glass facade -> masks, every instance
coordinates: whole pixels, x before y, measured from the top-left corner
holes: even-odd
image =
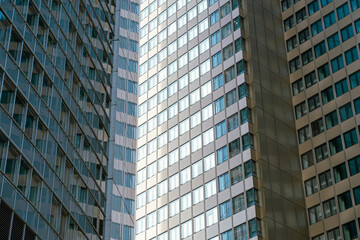
[[[28,0],[20,1],[6,0],[0,2],[0,149],[0,212],[1,220],[0,235],[4,239],[101,239],[104,235],[105,209],[106,196],[105,191],[109,154],[110,119],[109,115],[111,83],[110,77],[113,58],[112,45],[115,1],[106,1]]]

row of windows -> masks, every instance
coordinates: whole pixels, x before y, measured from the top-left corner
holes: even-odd
[[[225,107],[225,102],[227,107],[237,102],[237,98],[236,89],[232,89],[225,97],[218,98],[214,103],[214,113],[212,103],[192,115],[191,117],[184,120],[169,130],[169,142],[193,128],[199,125],[203,121],[208,120],[212,115],[223,111]],[[146,123],[139,125],[139,131],[138,138],[140,138],[146,134],[167,121],[167,117],[170,119],[177,115],[179,112],[183,111],[189,107],[189,97],[187,96],[175,103],[168,108],[161,112],[156,116],[150,119]],[[238,87],[239,100],[240,99],[248,95],[248,85],[245,82]],[[200,88],[190,94],[190,105],[191,105],[200,100]],[[201,96],[211,93],[211,83],[210,81],[201,87]],[[241,123],[247,122],[251,117],[248,110],[241,110]],[[139,114],[143,115],[148,109],[147,103],[144,103],[139,106]],[[156,105],[156,96],[148,101],[150,103],[153,109]],[[166,88],[165,91],[165,98],[166,96]]]
[[[127,11],[131,11],[133,13],[137,15],[139,15],[139,8],[140,8],[139,4],[136,3],[128,0],[121,0],[120,3],[120,8]]]
[[[315,71],[313,71],[303,77],[305,78],[301,78],[296,81],[292,83],[292,88],[293,96],[294,96],[302,92],[306,88],[308,88],[312,86],[317,83],[316,75]],[[334,84],[335,88],[336,97],[338,97],[349,91],[349,86],[347,78],[343,78]],[[321,90],[321,95],[323,103],[324,104],[328,103],[334,99],[333,86],[331,86],[326,89],[322,91]],[[349,79],[351,88],[355,88],[356,86],[360,85],[360,71],[357,71],[349,76]],[[305,87],[304,86],[304,80],[305,82]]]
[[[135,238],[134,235],[134,227],[130,226],[124,225],[119,224],[113,221],[111,223],[111,238],[113,239],[120,240],[124,239],[128,240],[132,240]]]
[[[298,2],[300,1],[298,0],[282,0],[281,3],[282,11],[285,11]],[[318,0],[316,0],[308,4],[309,12],[313,13],[317,11],[318,11],[319,5]],[[320,0],[321,4],[321,7],[323,7],[327,5],[333,1],[331,0]]]
[[[325,123],[326,129],[330,129],[335,126],[339,124],[339,118],[340,116],[340,121],[343,122],[350,118],[354,116],[353,108],[352,107],[351,102],[346,104],[345,104],[338,109],[339,114],[338,116],[337,110],[335,110],[325,115]],[[325,130],[323,118],[319,118],[311,123],[310,125],[307,125],[298,130],[298,136],[299,142],[300,144],[310,139],[311,138],[310,129],[312,130],[312,136],[314,137],[321,133]],[[356,114],[360,113],[360,98],[358,98],[353,101],[355,109]]]
[[[115,133],[118,135],[122,136],[126,136],[128,138],[132,139],[136,139],[137,134],[137,130],[136,126],[122,122],[116,121],[116,126]]]
[[[136,163],[136,149],[134,149],[126,147],[120,145],[114,144],[114,157],[119,160],[121,161],[125,160],[126,162],[135,163]]]
[[[226,202],[219,204],[219,212],[217,207],[213,208],[209,210],[204,213],[194,217],[188,221],[181,224],[181,239],[185,238],[204,229],[206,224],[206,227],[208,227],[231,216],[231,205],[230,200],[226,201]],[[168,205],[163,206],[156,211],[151,212],[144,217],[137,220],[136,225],[136,234],[139,234],[144,231],[154,226],[158,223],[160,223],[168,219],[168,214],[170,218],[171,217],[179,213],[179,199],[173,201]],[[246,223],[241,225],[241,226],[235,228],[236,234],[235,239],[247,239]],[[240,207],[245,209],[245,203],[244,194],[240,194],[232,199],[233,207]],[[246,194],[250,201],[254,201],[254,194],[255,190],[251,188]],[[249,229],[250,237],[253,237],[262,232],[258,230],[257,226],[256,229]],[[229,235],[232,239],[232,234],[231,230],[228,232],[221,234],[222,239],[229,239],[223,237],[224,234]],[[162,233],[157,239],[163,239],[164,235]],[[250,203],[247,199],[247,207],[253,206]],[[249,226],[253,224],[254,219],[249,221]],[[236,231],[240,227],[241,230]],[[193,219],[193,225],[191,224]],[[166,239],[168,239],[166,233]],[[170,234],[170,239],[172,239]]]
[[[322,190],[349,177],[354,175],[360,172],[360,156],[357,156],[347,161],[348,164],[349,174],[345,163],[342,163],[332,168],[333,172],[332,170],[333,175],[331,174],[331,170],[328,170],[319,174],[318,175],[319,180],[319,185],[318,183],[316,179],[316,177],[314,177],[304,182],[305,188],[306,196],[309,196],[319,191],[319,186],[320,184],[320,190]],[[357,203],[360,199],[356,201]]]
[[[305,100],[294,107],[295,114],[296,120],[302,117],[308,113],[320,107],[321,102],[320,101],[320,94],[315,94],[307,99],[307,105]],[[353,116],[353,109],[350,102],[340,107],[339,110],[341,122],[342,122]],[[321,97],[324,105],[334,99],[333,88],[329,87],[321,92]],[[337,94],[340,96],[348,91],[346,79],[344,79],[335,84]],[[360,71],[350,75],[349,78],[351,87],[354,88],[360,85]],[[355,114],[359,113],[359,100],[355,99],[354,104]]]
[[[313,53],[312,49],[310,49],[301,54],[302,65],[300,61],[300,56],[297,57],[289,61],[289,67],[290,73],[292,73],[299,69],[303,66],[309,63],[314,60]],[[354,47],[344,52],[344,56],[345,54],[346,65],[348,65],[359,59],[357,47]],[[344,61],[343,56],[341,53],[340,55],[332,59],[331,58],[330,64],[331,62],[332,73],[334,73],[338,71],[343,68],[344,68]],[[322,72],[319,72],[319,80],[321,80],[329,75],[330,73],[329,65],[327,63],[326,65],[326,69],[321,69]]]
[[[130,31],[135,33],[139,33],[139,23],[137,22],[124,17],[120,16],[120,28],[127,30],[131,30]],[[121,37],[122,37],[120,34],[120,44],[121,42]]]
[[[357,187],[353,189],[353,198],[350,191],[347,191],[337,196],[337,205],[336,203],[336,199],[332,198],[323,202],[322,204],[323,212],[322,211],[321,206],[320,204],[315,206],[308,209],[309,215],[309,221],[310,225],[311,225],[326,218],[330,217],[338,213],[338,209],[340,213],[356,205],[360,204],[360,187]]]
[[[359,235],[358,234],[355,220],[354,220],[342,225],[343,237],[345,238],[342,238],[339,227],[327,231],[326,236],[327,234],[327,239],[344,239],[348,240],[357,239]],[[312,238],[312,240],[325,240],[325,234],[321,234]],[[360,217],[358,220],[358,221],[360,225]]]
[[[243,49],[244,49],[245,40],[243,38],[239,38],[234,41],[234,44],[232,43],[227,46],[223,48],[218,52],[216,53],[211,57],[212,67],[213,68],[222,63],[222,61],[225,61],[236,53]],[[235,52],[234,49],[234,45],[235,47]]]
[[[306,6],[295,13],[295,17],[296,21],[297,24],[306,19],[308,15],[310,16],[314,13],[318,11],[320,9],[319,4],[319,0],[314,0],[316,1],[313,1],[307,5],[308,12],[307,14]],[[337,8],[336,11],[337,15],[337,19],[340,20],[346,16],[350,14],[349,6],[348,2],[347,2]],[[324,24],[326,28],[330,26],[336,22],[335,15],[334,11],[333,11],[323,17]],[[294,15],[292,15],[284,21],[284,25],[285,31],[289,30],[291,28],[295,25],[294,16]],[[321,21],[320,20],[315,23],[311,25],[311,27],[313,31],[313,35],[317,35],[317,32],[321,31],[320,28]],[[357,10],[359,7],[357,0],[351,0],[351,4],[352,10],[353,11]],[[322,25],[321,28],[322,30]]]
[[[300,43],[301,44],[310,39],[310,35],[309,28],[306,28],[298,33],[298,39],[296,35],[295,35],[286,41],[287,49],[288,52],[292,50],[297,47]],[[342,42],[346,41],[354,35],[354,29],[351,23],[340,30],[340,33]],[[329,51],[337,46],[341,43],[338,31],[327,38],[327,45]],[[314,46],[315,56],[317,58],[326,53],[325,41],[323,41],[318,44]],[[335,23],[334,15],[328,15],[324,16],[324,24],[326,28]],[[320,20],[311,26],[313,34],[321,32],[323,28]],[[355,30],[356,34],[360,32],[360,18],[354,22]]]
[[[138,53],[139,45],[138,41],[130,39],[124,36],[119,35],[119,44],[121,49],[127,49],[133,52]]]
[[[204,214],[202,216],[206,215],[207,227],[208,227],[231,216],[248,208],[256,204],[259,205],[258,192],[256,189],[251,189],[246,192],[246,201],[244,193],[239,194],[231,199],[219,204],[219,206],[209,210]],[[180,209],[180,202],[181,204],[181,211],[188,209],[191,205],[191,194],[189,193],[181,197],[181,200],[177,199],[169,203],[169,205],[165,205],[161,207],[156,211],[149,213],[145,217],[138,220],[140,224],[144,224],[139,230],[137,234],[145,230],[145,219],[146,217],[147,222],[146,227],[148,229],[156,225],[156,223],[160,223],[174,216],[179,213]],[[193,193],[193,205],[197,204],[199,200],[202,201],[201,198],[196,191],[199,189],[195,189]]]
[[[253,161],[248,161],[244,163],[244,173],[242,164],[234,168],[218,177],[217,181],[214,179],[208,182],[189,193],[181,197],[181,211],[182,211],[202,201],[205,199],[209,198],[217,193],[222,191],[237,183],[241,182],[245,178],[256,175],[255,164]],[[148,190],[137,195],[137,208],[144,206],[146,202],[149,203],[156,199],[186,183],[191,180],[190,167],[187,167],[180,172],[173,175],[154,186],[148,188]],[[195,163],[191,166],[192,172],[192,177],[194,178],[216,166],[215,165],[214,153],[204,158],[204,168],[202,160]],[[148,177],[156,171],[156,164],[148,166]],[[252,194],[253,198],[253,203],[258,202],[258,198]],[[138,177],[138,181],[144,181],[146,177]],[[193,201],[191,201],[191,193],[193,196]],[[145,169],[141,170],[145,173]],[[248,198],[251,199],[249,194]]]
[[[211,240],[228,240],[232,239],[237,240],[241,240],[251,238],[257,236],[262,236],[261,225],[261,220],[255,218],[248,221],[248,231],[247,228],[246,223],[241,224],[235,227],[222,233],[217,236],[210,239]],[[183,239],[191,235],[204,229],[205,225],[204,214],[202,214],[191,220],[191,219],[181,224],[181,235],[180,232],[180,226],[177,226],[169,230],[169,232],[165,232],[157,236],[157,240],[174,240]],[[209,216],[206,216],[206,226],[209,226],[215,223],[213,219],[212,212],[208,210]],[[142,233],[145,229],[145,218],[138,222],[137,223]],[[155,238],[151,239],[154,240]]]
[[[138,94],[138,86],[137,82],[123,78],[124,77],[119,77],[117,80],[117,88],[121,90],[126,91],[133,94]]]
[[[126,214],[128,214],[134,216],[135,212],[135,201],[131,199],[126,198],[122,198],[121,196],[112,195],[112,210],[114,210],[119,212],[123,212]]]

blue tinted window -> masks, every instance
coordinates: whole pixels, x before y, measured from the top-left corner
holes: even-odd
[[[344,66],[343,56],[341,55],[340,55],[335,58],[331,60],[332,72],[334,73],[343,68]]]
[[[327,41],[329,50],[330,50],[334,48],[340,44],[340,40],[339,35],[340,34],[336,33],[327,38]]]
[[[329,14],[325,15],[323,19],[324,19],[324,23],[326,29],[327,28],[332,25],[336,22],[335,14],[334,11],[330,12]]]
[[[227,161],[228,157],[227,148],[227,146],[225,146],[221,148],[216,151],[217,153],[217,163],[220,164],[226,161]]]
[[[211,35],[211,46],[213,46],[219,42],[220,40],[220,30],[218,30],[218,31]]]
[[[318,44],[314,46],[315,54],[316,58],[317,58],[322,55],[326,53],[326,50],[325,41],[323,41]]]
[[[316,0],[314,1],[309,4],[308,5],[309,15],[311,15],[319,10],[319,2],[320,1]]]
[[[219,123],[216,126],[216,138],[220,138],[222,136],[226,134],[226,126],[225,121],[223,121]]]
[[[352,24],[349,24],[349,25],[345,27],[342,30],[341,28],[341,33],[342,41],[344,42],[350,38],[354,36],[354,32],[353,29]]]
[[[355,61],[359,58],[358,56],[358,52],[356,47],[354,47],[345,52],[345,57],[347,66],[349,64],[350,64]]]
[[[348,4],[346,1],[346,3],[337,8],[338,21],[339,20],[343,18],[349,14],[350,13]]]
[[[213,78],[213,84],[214,90],[218,89],[219,87],[223,86],[223,76],[221,72],[220,74]]]
[[[360,85],[360,71],[358,71],[354,73],[349,76],[350,84],[352,89]]]
[[[318,20],[318,21],[314,23],[311,25],[312,35],[314,36],[321,32],[322,32],[323,29],[321,20]]]
[[[211,14],[210,17],[210,26],[214,24],[219,21],[219,10],[217,10]]]
[[[221,53],[221,51],[220,51],[216,53],[212,56],[212,68],[216,67],[218,65],[222,62]]]
[[[347,81],[348,80],[344,79],[336,83],[335,84],[336,93],[337,97],[338,97],[347,92],[348,92],[349,88],[348,87]]]
[[[229,188],[230,184],[229,183],[229,173],[227,172],[218,177],[219,192],[220,192],[228,188]]]

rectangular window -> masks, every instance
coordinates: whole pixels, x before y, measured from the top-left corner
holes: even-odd
[[[224,75],[225,83],[227,83],[233,79],[235,78],[235,67],[234,65],[230,67],[224,71]]]
[[[354,47],[345,52],[345,56],[346,64],[348,65],[355,61],[359,59],[358,52],[356,47]]]
[[[309,126],[306,126],[298,130],[298,136],[299,144],[300,144],[310,139],[311,135],[310,134]]]
[[[353,206],[351,196],[350,191],[348,191],[342,194],[338,195],[338,203],[340,212],[345,211],[347,209],[351,208]]]
[[[329,170],[319,174],[319,178],[320,188],[321,190],[326,188],[332,185],[333,183],[331,173],[331,171]]]
[[[302,78],[300,78],[300,79],[292,83],[292,88],[293,96],[297,96],[296,95],[304,90],[304,86]]]
[[[360,71],[358,71],[350,75],[349,76],[350,85],[352,89],[360,85]]]
[[[220,18],[219,17],[219,10],[217,10],[211,14],[210,17],[210,26],[211,26],[217,22],[218,22]]]
[[[295,13],[296,18],[296,22],[299,23],[303,21],[303,20],[307,18],[307,14],[306,9],[305,7],[301,9]]]
[[[299,43],[301,44],[308,40],[309,38],[310,40],[310,33],[308,28],[305,29],[300,32],[299,33],[298,35],[299,39]]]
[[[340,20],[349,14],[350,12],[348,3],[346,1],[346,3],[340,6],[336,9],[337,11],[338,20]]]
[[[218,99],[214,101],[214,114],[216,114],[222,111],[222,109],[223,111],[225,106],[224,102],[224,98],[223,96]]]
[[[307,112],[306,104],[305,101],[295,106],[295,113],[296,119],[298,119],[305,115]]]
[[[289,52],[298,46],[298,44],[296,35],[294,35],[294,36],[287,40],[286,43],[287,47],[287,51]]]
[[[316,120],[311,123],[312,133],[313,137],[316,136],[321,133],[324,132],[323,120],[324,119],[320,118]]]
[[[348,161],[349,170],[350,172],[350,176],[352,176],[360,172],[360,156],[356,156],[358,157],[353,158]]]
[[[214,77],[213,80],[213,85],[214,91],[222,86],[223,86],[223,76],[221,72],[220,74]]]
[[[240,145],[240,140],[239,138],[229,143],[229,158],[231,158],[235,156],[240,153],[241,150]]]
[[[225,146],[221,148],[216,151],[217,159],[217,164],[220,164],[228,160],[228,155],[227,146]]]
[[[292,28],[295,24],[294,16],[290,16],[290,17],[284,20],[284,28],[285,32]]]
[[[305,84],[306,88],[308,88],[313,85],[317,82],[316,75],[315,71],[313,71],[309,73],[304,76]]]
[[[313,53],[311,47],[310,49],[306,51],[303,53],[302,53],[301,57],[303,66],[304,66],[310,62],[313,61]]]
[[[243,193],[241,194],[236,196],[232,198],[232,202],[233,214],[235,214],[244,210],[245,210],[245,202],[244,195]]]
[[[326,53],[326,48],[325,41],[323,41],[318,44],[314,46],[315,56],[317,58]]]
[[[323,28],[321,19],[320,21],[319,19],[318,21],[312,24],[311,27],[312,32],[312,36],[314,36],[321,32],[322,32]]]
[[[293,5],[293,1],[291,0],[282,0],[281,3],[282,11],[284,11],[291,7]]]
[[[295,58],[289,61],[289,67],[290,73],[292,73],[299,69],[301,66],[300,62],[300,58],[298,57]]]
[[[334,177],[335,179],[335,183],[337,183],[347,178],[348,176],[347,177],[347,172],[345,163],[341,163],[343,164],[337,165],[337,166],[333,168]]]
[[[231,169],[230,173],[231,181],[231,185],[234,185],[239,182],[243,180],[242,167],[242,165],[239,165],[239,166],[232,169]]]
[[[302,168],[305,169],[315,164],[314,163],[313,155],[312,151],[309,151],[301,155]]]
[[[309,213],[309,221],[310,225],[311,225],[317,222],[322,220],[323,219],[322,214],[321,207],[322,206],[318,205],[316,206],[315,206],[311,208],[310,207],[308,211]]]
[[[229,200],[225,202],[220,204],[219,205],[220,221],[225,219],[231,216],[231,207],[230,200]]]
[[[355,187],[357,188],[353,188],[353,192],[354,196],[355,205],[359,205],[360,203],[360,187]]]
[[[334,138],[329,141],[329,147],[331,156],[335,155],[337,153],[343,150],[343,146],[342,144],[341,137],[339,136],[335,138]]]
[[[340,118],[341,122],[342,122],[352,117],[353,116],[353,112],[352,108],[351,103],[348,103],[344,105],[339,108]]]
[[[223,18],[224,17],[231,12],[231,9],[230,2],[225,3],[222,7],[221,5],[220,12],[220,18]]]
[[[221,137],[222,136],[226,134],[226,126],[225,121],[223,121],[219,123],[215,126],[216,130],[216,139]]]
[[[319,162],[327,158],[328,157],[328,153],[327,146],[325,143],[315,148],[315,151],[316,161]]]
[[[330,71],[329,64],[327,63],[323,65],[317,69],[319,80],[320,81],[329,76],[330,75]]]
[[[350,24],[340,30],[342,39],[342,42],[344,42],[348,40],[349,39],[354,36],[354,33],[352,24]]]
[[[213,46],[218,43],[221,39],[220,38],[220,30],[217,31],[211,35],[210,39],[211,43],[211,46]]]
[[[229,173],[227,172],[218,177],[218,191],[220,192],[228,188],[229,188],[230,185],[229,180]]]
[[[327,38],[327,41],[329,50],[330,50],[336,47],[340,44],[340,40],[339,35],[340,34],[336,33]]]
[[[231,22],[227,24],[221,28],[221,33],[222,39],[224,39],[232,33],[232,26]]]
[[[343,79],[336,83],[335,84],[336,93],[337,97],[341,96],[342,95],[347,92],[348,92],[349,88],[348,89],[347,79],[345,79],[347,78]]]
[[[222,60],[221,55],[221,51],[220,51],[216,53],[211,57],[212,63],[212,68],[216,67],[217,65],[221,64]]]
[[[333,100],[334,98],[333,87],[331,86],[327,88],[321,92],[322,99],[322,103],[325,104]]]
[[[334,73],[343,68],[344,67],[344,63],[342,54],[338,56],[331,60],[332,72]]]
[[[320,99],[318,94],[317,94],[313,96],[308,99],[308,103],[309,111],[310,112],[320,107]]]
[[[349,239],[357,239],[358,237],[357,229],[355,221],[350,221],[352,222],[347,223],[343,225],[342,224],[344,239],[348,240]]]
[[[237,101],[236,94],[236,89],[234,89],[232,90],[226,94],[226,107],[228,107],[235,103]]]
[[[317,192],[318,192],[318,183],[317,185],[316,177],[314,177],[310,179],[305,181],[305,184],[304,182],[305,188],[306,196],[309,196]]]
[[[338,119],[337,112],[336,110],[326,115],[325,116],[326,128],[329,129],[337,125],[338,123]]]
[[[354,129],[351,130],[346,132],[343,134],[345,146],[345,148],[348,148],[358,143],[358,139],[355,127]]]
[[[327,232],[328,239],[338,240],[339,238],[339,240],[342,239],[340,234],[340,230],[337,226],[337,228],[330,230]]]
[[[228,132],[230,132],[239,126],[239,118],[237,113],[233,115],[228,118],[227,121]]]
[[[327,28],[332,25],[336,22],[336,19],[334,11],[331,12],[323,17],[325,28]]]
[[[315,0],[310,3],[308,5],[309,16],[310,16],[319,10],[319,0]]]

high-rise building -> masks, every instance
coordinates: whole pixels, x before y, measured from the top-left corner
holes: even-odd
[[[144,0],[140,3],[138,133],[135,239],[204,239],[208,240],[247,239],[308,239],[307,220],[298,155],[297,144],[282,23],[281,6],[278,0],[255,1],[251,0],[169,0]]]
[[[284,31],[292,91],[295,116],[306,201],[310,238],[314,240],[337,239],[354,239],[359,237],[360,171],[359,123],[360,119],[360,63],[359,59],[360,7],[360,0],[332,0],[298,1],[286,0],[281,2]]]
[[[113,59],[112,41],[114,34],[114,19],[115,1],[65,0],[0,0],[0,7],[0,235],[0,239],[101,239],[104,234],[107,171],[109,159],[109,143],[110,121],[109,115],[111,83],[110,77]]]
[[[135,193],[136,155],[137,121],[138,58],[139,14],[139,5],[136,1],[123,0],[116,1],[114,38],[113,42],[114,56],[112,75],[112,101],[110,113],[110,132],[109,163],[107,189],[107,219],[105,231],[105,239],[134,240],[135,206]]]

